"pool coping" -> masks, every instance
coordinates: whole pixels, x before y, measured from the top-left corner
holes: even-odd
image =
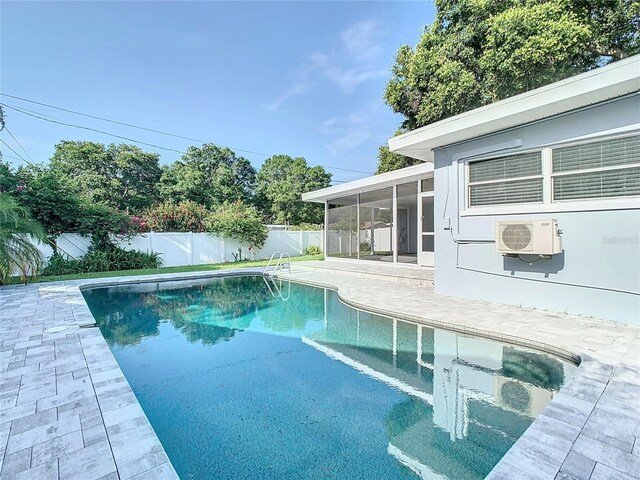
[[[473,336],[480,337],[513,345],[530,348],[541,352],[550,354],[579,366],[583,360],[581,356],[568,350],[545,343],[511,335],[508,335],[472,327],[468,327],[405,313],[399,313],[384,309],[370,306],[350,299],[341,293],[339,288],[330,284],[317,283],[297,279],[292,281],[310,286],[314,286],[331,290],[336,292],[340,301],[345,304],[358,310],[383,316],[392,319],[405,320],[423,325]],[[279,275],[283,280],[288,278],[284,275]]]
[[[616,444],[616,438],[606,433],[594,439],[593,425],[587,425],[594,412],[617,413],[610,408],[598,411],[599,404],[611,383],[617,368],[632,369],[632,375],[636,377],[631,389],[634,394],[640,393],[640,356],[633,353],[640,352],[640,328],[608,321],[609,326],[628,327],[636,333],[630,339],[624,355],[616,361],[604,361],[596,355],[577,348],[571,349],[530,338],[444,321],[431,319],[426,316],[400,312],[373,305],[371,301],[357,301],[357,296],[344,280],[345,272],[334,272],[333,279],[310,280],[314,275],[307,270],[302,278],[297,274],[279,273],[280,278],[334,290],[346,305],[391,318],[402,319],[434,327],[530,348],[554,355],[577,364],[577,369],[548,405],[510,449],[486,478],[491,480],[534,479],[583,480],[594,479],[614,479],[627,480],[640,479],[640,407],[635,411],[636,417],[631,420],[636,423],[630,448],[626,444],[622,449],[623,440]],[[484,304],[490,306],[495,304],[470,300],[462,300],[472,305]],[[350,283],[356,284],[360,275],[352,273]],[[561,317],[586,319],[570,315],[553,314]],[[541,310],[521,310],[525,314],[529,312],[541,313]],[[593,319],[594,324],[608,323],[598,319]],[[582,435],[588,427],[590,436]]]
[[[0,300],[9,299],[0,313],[2,331],[1,368],[2,380],[0,414],[0,476],[17,480],[34,478],[64,480],[72,479],[85,480],[99,479],[172,480],[179,478],[159,439],[98,327],[82,293],[86,289],[149,283],[159,283],[261,274],[264,268],[252,267],[232,270],[88,279],[6,287],[0,290]],[[31,301],[29,314],[20,313],[25,305],[12,305],[9,296],[25,292]],[[61,332],[47,333],[47,329],[57,326],[69,326]],[[38,303],[46,303],[44,311],[38,310]]]
[[[96,421],[90,392],[83,398],[59,404],[51,396],[34,397],[35,402],[21,402],[22,385],[17,389],[10,387],[8,391],[17,404],[7,409],[3,398],[0,434],[0,465],[4,474],[8,458],[12,467],[24,450],[29,449],[29,468],[15,472],[15,478],[42,477],[42,471],[57,479],[77,478],[77,468],[84,468],[82,479],[101,478],[111,475],[121,479],[174,479],[178,477],[168,457],[95,322],[82,294],[83,290],[102,287],[262,274],[263,268],[244,268],[232,270],[92,279],[7,287],[0,291],[21,292],[21,288],[30,290],[31,296],[54,299],[42,319],[34,308],[31,315],[16,315],[12,320],[21,324],[17,335],[2,342],[2,373],[17,372],[35,364],[41,372],[49,364],[43,356],[43,363],[28,361],[39,356],[38,349],[77,338],[82,350],[82,355],[88,375],[77,379],[84,391],[88,379],[101,420],[102,434],[97,442],[67,451],[63,447],[56,462],[46,462],[34,465],[33,456],[41,438],[42,421],[36,422],[34,427],[18,434],[20,447],[30,444],[24,433],[34,432],[33,445],[17,451],[11,430],[14,422],[42,415],[38,402],[58,410],[56,427],[81,433],[86,439],[85,430],[96,429],[95,424],[84,426],[85,414],[91,413]],[[542,413],[496,466],[487,479],[517,478],[573,478],[560,476],[570,456],[574,461],[586,458],[584,448],[574,450],[582,429],[610,382],[616,365],[609,365],[585,352],[577,352],[540,341],[404,313],[393,312],[355,299],[356,295],[338,281],[310,281],[308,272],[302,279],[293,274],[279,273],[281,278],[336,291],[341,301],[353,307],[373,313],[518,345],[546,352],[580,364],[573,376]],[[45,334],[43,329],[60,324],[73,324],[72,330],[54,334]],[[76,370],[66,371],[64,364],[55,367],[56,381]],[[640,464],[640,443],[636,442],[632,453]],[[608,469],[606,462],[595,462],[590,477],[601,464]],[[96,471],[95,477],[86,469],[88,464]],[[68,418],[76,419],[75,425],[67,426]],[[61,316],[55,315],[58,307],[66,313]],[[33,404],[33,411],[20,407]],[[546,469],[540,470],[540,461]]]

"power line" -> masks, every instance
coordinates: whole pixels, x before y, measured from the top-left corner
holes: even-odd
[[[24,148],[15,136],[9,130],[5,125],[4,131],[5,130],[6,130],[16,143],[22,150],[33,163],[34,161],[33,159],[29,154]]]
[[[140,126],[103,117],[80,112],[28,99],[25,98],[4,93],[1,93],[1,95],[11,98],[27,102],[70,113],[115,124],[143,130],[159,134],[201,143],[211,143],[203,140],[170,133],[163,131]],[[269,157],[270,155],[263,153],[239,148],[227,147],[233,150],[248,153]],[[221,145],[213,144],[219,147],[226,148]]]
[[[56,117],[40,112],[21,106],[20,108],[25,111],[43,116],[44,117],[55,120],[59,120],[62,121],[60,118]],[[1,104],[4,105],[4,103]]]
[[[84,126],[72,124],[56,120],[48,119],[44,117],[27,112],[19,108],[2,103],[2,105],[6,107],[29,116],[48,122],[66,126],[95,132],[109,136],[152,147],[181,154],[185,154],[186,152],[145,142],[104,131]]]
[[[0,142],[6,146],[8,148],[14,153],[17,155],[18,159],[19,159],[26,163],[31,165],[31,163],[25,159],[15,150],[3,140],[0,137]]]
[[[103,117],[89,114],[29,99],[0,92],[0,95],[26,102],[35,104],[65,112],[119,125],[151,132],[176,138],[203,143],[210,143],[220,148],[229,148],[235,151],[249,153],[266,157],[270,157],[272,155],[245,149],[231,147],[217,144],[203,140],[185,136],[150,128],[110,119]],[[371,175],[373,173],[369,172],[330,166],[321,164],[309,163],[310,166],[320,166],[324,168]],[[41,115],[48,116],[39,112],[30,111]],[[17,108],[6,105],[7,107],[16,109]],[[119,138],[125,138],[115,135],[113,135]],[[99,132],[104,134],[111,135],[107,133]],[[136,142],[143,144],[145,142]],[[151,146],[153,144],[146,144]]]
[[[8,158],[16,160],[23,160],[22,158],[6,154],[7,153],[2,153],[2,157],[4,158]]]

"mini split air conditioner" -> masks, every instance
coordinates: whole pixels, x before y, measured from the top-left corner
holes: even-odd
[[[496,248],[498,252],[504,255],[516,255],[528,254],[546,256],[561,253],[562,249],[562,244],[557,222],[556,220],[533,220],[529,221],[512,221],[496,222]]]
[[[552,391],[530,384],[525,383],[515,379],[504,377],[500,375],[494,377],[495,398],[496,404],[500,407],[526,415],[530,417],[537,417],[552,399],[553,395]]]

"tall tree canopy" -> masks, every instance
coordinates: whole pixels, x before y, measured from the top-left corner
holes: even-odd
[[[0,157],[0,193],[6,192],[7,193],[13,193],[17,186],[17,180],[13,172],[9,163],[5,161]]]
[[[29,216],[41,226],[48,237],[56,237],[63,233],[75,233],[91,236],[94,244],[111,245],[110,234],[121,235],[128,235],[136,232],[137,228],[128,215],[101,203],[93,202],[79,194],[72,183],[64,178],[49,166],[35,165],[22,166],[15,171],[0,161],[0,192],[10,196]],[[10,188],[3,188],[6,184]]]
[[[640,2],[636,0],[435,0],[437,10],[435,22],[425,29],[415,49],[405,45],[399,49],[385,93],[386,103],[395,111],[405,116],[404,129],[413,129],[468,110],[529,90],[640,52]]]
[[[20,189],[14,189],[14,196],[20,205],[28,209],[32,217],[39,222],[45,228],[47,235],[55,237],[63,233],[76,233],[80,231],[85,211],[84,207],[88,200],[83,199],[68,182],[49,168],[33,165],[20,167],[15,175]]]
[[[316,224],[322,223],[324,214],[323,206],[301,201],[301,194],[330,186],[331,174],[327,173],[322,166],[309,167],[304,158],[300,157],[293,158],[287,155],[274,155],[264,162],[258,174],[257,183],[257,193],[266,218],[273,223],[287,223],[291,224],[310,223]]]
[[[112,144],[107,147],[103,144],[89,141],[63,141],[56,145],[54,154],[50,161],[51,169],[65,181],[71,182],[77,192],[89,201],[101,203],[109,207],[122,211],[137,212],[155,203],[158,198],[158,184],[161,174],[158,154],[146,152],[134,145],[122,144],[118,145]]]
[[[229,201],[239,200],[249,203],[253,200],[253,190],[255,186],[256,172],[248,160],[242,157],[237,157],[233,151],[228,148],[221,148],[212,144],[205,144],[200,147],[191,146],[180,160],[163,169],[160,188],[163,198],[178,202],[189,200],[204,205],[208,208]]]
[[[415,159],[398,154],[390,151],[388,146],[384,145],[379,147],[378,156],[378,165],[375,174],[381,174],[422,163],[420,160]]]

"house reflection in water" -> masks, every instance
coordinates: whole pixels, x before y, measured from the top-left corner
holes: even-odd
[[[408,478],[412,472],[425,479],[477,480],[485,477],[546,405],[575,367],[571,364],[541,353],[359,311],[341,303],[336,292],[261,276],[241,276],[182,282],[155,283],[97,289],[84,292],[92,311],[149,417],[183,469],[198,478],[214,478],[208,458],[192,445],[211,445],[213,431],[222,432],[216,439],[223,451],[235,451],[234,455],[215,458],[219,465],[242,471],[237,477],[254,478],[261,468],[272,468],[271,459],[284,451],[301,462],[309,458],[308,472],[319,472],[327,466],[323,451],[333,456],[333,469],[345,469],[331,478]],[[253,454],[253,444],[261,446],[268,442],[276,446],[257,460]],[[277,478],[286,478],[289,464],[282,460]],[[176,436],[177,424],[189,430],[189,437]],[[229,435],[223,432],[239,432],[247,439]],[[381,383],[353,373],[357,370]],[[354,472],[367,472],[367,477],[357,477]],[[328,361],[324,355],[343,363]]]
[[[394,406],[385,418],[385,427],[388,438],[388,452],[423,478],[466,479],[486,475],[527,428],[575,369],[574,365],[544,354],[495,342],[358,311],[341,303],[334,292],[325,291],[325,329],[308,334],[302,338],[303,342],[342,362],[407,394],[407,400]]]

